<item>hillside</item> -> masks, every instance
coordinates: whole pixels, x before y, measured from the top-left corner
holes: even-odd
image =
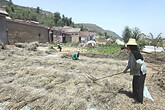
[[[64,15],[60,16],[62,15],[58,12],[53,13],[51,12],[40,9],[40,7],[35,8],[31,7],[28,7],[20,6],[6,0],[0,0],[0,6],[6,6],[6,10],[9,14],[9,16],[13,19],[27,19],[37,21],[46,25],[57,26],[71,26],[80,27],[82,26],[81,22],[80,24],[74,24],[74,21],[73,23],[72,18],[66,17]],[[104,29],[100,27],[95,24],[91,24],[85,23],[87,24],[83,24],[83,28],[87,28],[90,31],[94,31],[100,34],[104,34],[106,32],[108,36],[112,36],[114,38],[119,38],[121,37],[114,32],[110,30],[104,30]]]
[[[59,12],[51,12],[43,10],[39,7],[34,8],[32,7],[26,7],[17,5],[10,1],[10,2],[6,0],[0,0],[0,6],[5,6],[6,8],[6,10],[11,18],[14,19],[25,19],[37,21],[46,25],[57,26],[65,26],[65,25],[69,26],[73,26],[75,24],[72,22],[72,18],[67,17],[63,14],[62,16]]]
[[[107,34],[108,35],[113,37],[114,38],[118,39],[119,38],[120,40],[121,37],[114,32],[110,30],[104,30],[104,29],[100,27],[95,24],[86,23],[84,24],[83,22],[83,28],[86,28],[90,31],[94,31],[98,33],[102,33],[102,34],[106,32]],[[82,26],[81,22],[80,24],[75,24],[77,27],[81,27]]]

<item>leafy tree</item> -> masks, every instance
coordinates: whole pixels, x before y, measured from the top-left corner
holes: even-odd
[[[100,32],[97,33],[101,36],[104,36],[104,34]]]
[[[9,0],[9,5],[12,5],[13,4],[12,0]]]
[[[146,46],[144,45],[149,45],[149,43],[144,40],[142,41],[143,40],[138,40],[137,43],[139,47],[140,50],[144,48]]]
[[[12,12],[14,13],[15,11],[13,4],[11,7]]]
[[[155,39],[152,33],[151,32],[149,37],[151,37],[151,38],[152,43],[150,44],[154,46],[155,56],[156,59],[156,47],[160,47],[158,46],[163,47],[163,40],[161,36],[162,33],[160,33]]]
[[[133,36],[131,36],[135,39],[136,39],[137,42],[139,39],[139,35],[141,32],[139,28],[135,27],[132,31]]]
[[[31,15],[30,19],[36,21],[37,21],[37,19],[35,15]]]
[[[36,10],[37,13],[40,13],[40,7],[37,7]]]
[[[60,13],[59,12],[55,12],[57,13],[54,13],[54,24],[56,25],[59,19],[61,19]]]
[[[107,40],[107,32],[104,32],[104,35]]]
[[[72,18],[67,19],[69,20],[69,25],[73,24],[72,23]]]
[[[6,8],[6,12],[8,12],[9,14],[10,10],[10,9],[7,5]]]
[[[62,16],[62,20],[65,25],[66,22],[66,18],[64,14]]]
[[[124,42],[127,43],[130,37],[131,38],[133,36],[132,31],[127,25],[124,30],[122,35],[123,37]]]
[[[83,26],[83,22],[81,26],[80,25],[81,31],[83,31],[84,27]]]
[[[63,19],[59,19],[57,23],[57,26],[64,26],[64,24],[62,20]]]

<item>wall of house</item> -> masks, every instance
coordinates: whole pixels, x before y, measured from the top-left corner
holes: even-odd
[[[8,40],[10,44],[13,44],[19,42],[25,43],[23,42],[39,42],[43,43],[48,42],[48,29],[41,26],[34,25],[25,23],[21,23],[10,20],[7,20],[8,37]]]
[[[79,35],[72,35],[72,42],[79,42]]]
[[[81,42],[87,42],[89,39],[89,31],[80,31]]]
[[[0,41],[4,43],[4,44],[8,44],[7,31],[6,24],[6,20],[5,16],[0,16]]]
[[[163,45],[165,48],[165,40],[163,40]]]

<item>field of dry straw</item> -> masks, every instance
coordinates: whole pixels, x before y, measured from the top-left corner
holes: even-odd
[[[32,110],[84,110],[88,109],[103,110],[143,110],[141,109],[150,110],[163,110],[165,107],[165,92],[163,79],[165,74],[163,69],[159,72],[155,70],[148,66],[149,72],[147,75],[145,84],[148,88],[152,97],[153,97],[154,101],[148,100],[150,99],[144,97],[144,104],[137,104],[132,97],[132,76],[129,75],[129,73],[115,76],[103,79],[96,82],[93,82],[86,76],[91,75],[98,78],[104,76],[114,74],[123,71],[127,64],[127,60],[117,60],[113,58],[93,58],[85,56],[80,55],[80,60],[71,60],[71,53],[63,52],[59,53],[56,49],[50,48],[34,50],[33,49],[21,48],[13,46],[9,46],[4,49],[0,49],[0,110],[17,110],[24,109],[28,107]]]

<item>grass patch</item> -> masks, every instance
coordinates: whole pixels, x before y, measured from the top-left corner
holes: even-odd
[[[76,47],[81,43],[73,42],[69,42],[67,43],[62,43],[62,45],[72,47]]]
[[[98,47],[96,48],[87,48],[87,52],[86,53],[100,54],[114,54],[121,50],[122,45],[121,47],[121,45],[113,44],[98,44]]]

